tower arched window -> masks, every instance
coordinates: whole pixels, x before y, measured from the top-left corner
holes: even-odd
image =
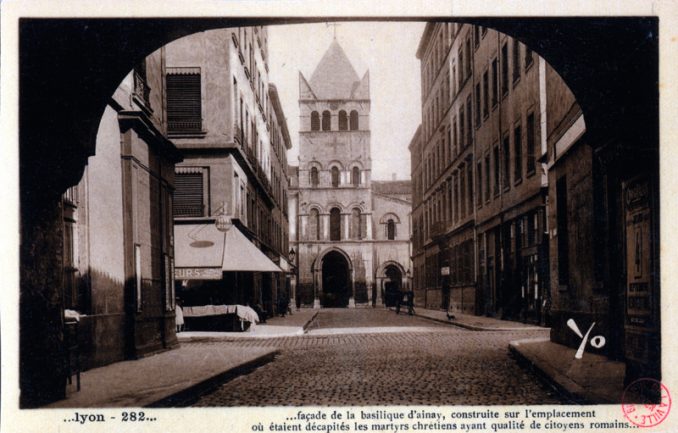
[[[322,116],[322,129],[323,131],[327,131],[331,130],[331,116],[330,112],[326,110],[327,111],[323,111]]]
[[[340,172],[337,166],[331,168],[331,182],[333,187],[338,187],[340,183]]]
[[[319,131],[320,129],[320,117],[318,112],[314,110],[311,114],[311,130],[314,131]]]
[[[356,187],[360,185],[360,171],[358,167],[353,167],[351,174],[351,184]]]
[[[339,208],[334,207],[330,211],[330,240],[337,241],[341,239],[341,212]]]
[[[319,184],[319,173],[317,167],[312,167],[310,173],[310,182],[312,187],[317,187]]]
[[[387,221],[387,239],[391,240],[395,240],[396,233],[396,229],[395,222],[392,218]]]
[[[362,239],[361,226],[361,212],[359,208],[353,208],[351,215],[351,223],[350,230],[352,239]]]
[[[358,130],[359,128],[359,118],[358,113],[356,110],[352,110],[350,114],[350,130]]]
[[[348,117],[346,111],[342,110],[338,112],[338,124],[339,130],[348,130]]]

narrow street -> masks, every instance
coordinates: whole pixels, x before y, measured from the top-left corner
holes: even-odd
[[[321,310],[304,336],[241,341],[237,345],[276,347],[281,351],[274,361],[222,385],[213,392],[200,397],[192,406],[345,405],[449,405],[556,404],[565,402],[560,396],[542,386],[534,377],[521,369],[509,355],[507,348],[509,341],[543,335],[540,331],[493,332],[471,331],[382,309],[335,309]],[[223,345],[226,351],[231,342],[201,342],[184,344]]]

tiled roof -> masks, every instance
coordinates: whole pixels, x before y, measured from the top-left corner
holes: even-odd
[[[318,99],[351,99],[353,92],[359,84],[360,79],[343,50],[336,40],[333,41],[327,50],[314,71],[309,81],[309,85]]]
[[[397,195],[412,194],[412,184],[411,180],[397,180],[395,181],[372,181],[372,189],[374,192],[386,195]]]

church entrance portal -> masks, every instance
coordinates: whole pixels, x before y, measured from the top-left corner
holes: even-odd
[[[395,306],[400,295],[402,284],[402,272],[394,265],[389,265],[384,271],[386,278],[384,281],[384,299],[386,307]]]
[[[351,286],[348,263],[345,257],[337,251],[331,251],[324,256],[322,263],[322,282],[323,292],[321,302],[323,307],[337,307],[344,308],[348,306],[350,295],[351,297]]]

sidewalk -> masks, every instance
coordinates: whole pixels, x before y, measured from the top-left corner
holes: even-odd
[[[257,325],[252,327],[246,332],[206,332],[192,331],[182,332],[177,334],[179,341],[215,341],[213,340],[225,341],[241,339],[260,338],[270,338],[303,335],[305,330],[319,312],[319,310],[309,309],[300,309],[283,317],[277,316],[268,319],[266,323]]]
[[[67,398],[49,405],[44,408],[121,407],[172,406],[216,384],[245,373],[258,366],[273,360],[278,351],[274,348],[249,347],[233,345],[226,347],[219,345],[201,345],[185,344],[178,348],[136,360],[118,362],[81,373],[81,390],[76,392],[76,378],[67,388]],[[258,325],[248,332],[213,333],[207,332],[184,332],[177,334],[180,342],[197,341],[232,340],[246,338],[268,338],[281,336],[302,335],[319,310],[300,310],[284,317],[270,318],[266,324]]]
[[[576,350],[550,341],[549,336],[549,328],[481,316],[454,313],[455,318],[448,320],[445,311],[415,308],[417,316],[477,331],[544,331],[544,337],[512,341],[509,345],[509,350],[519,363],[539,376],[549,384],[568,396],[576,403],[587,404],[619,403],[622,397],[625,368],[624,363],[610,360],[602,355],[584,353],[582,359],[575,359]]]
[[[116,407],[145,407],[164,400],[170,404],[174,401],[180,401],[189,394],[208,388],[210,385],[244,373],[257,366],[273,360],[277,350],[270,348],[240,347],[231,346],[188,345],[136,360],[124,361],[97,368],[81,373],[81,390],[77,393],[74,376],[72,385],[67,386],[67,398],[46,406],[45,408]]]
[[[509,349],[519,362],[557,388],[571,397],[576,403],[589,404],[620,403],[624,389],[623,385],[625,370],[625,363],[616,361],[612,361],[601,355],[584,353],[582,359],[575,359],[576,350],[550,341],[546,338],[536,339],[515,340],[509,344]]]
[[[537,330],[546,331],[549,329],[531,324],[525,324],[520,322],[508,321],[482,316],[478,316],[466,314],[453,313],[454,318],[448,320],[446,311],[427,309],[419,307],[415,307],[415,315],[421,317],[436,321],[454,325],[472,330],[481,331],[518,331]]]

